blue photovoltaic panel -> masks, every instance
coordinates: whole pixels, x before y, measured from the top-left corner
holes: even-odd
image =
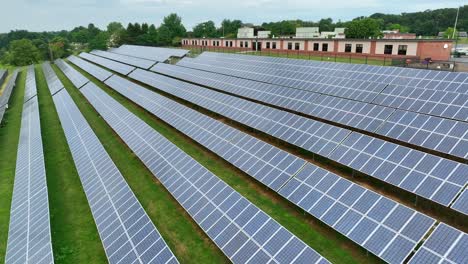
[[[0,91],[2,86],[3,86],[4,82],[8,75],[8,71],[3,69],[0,69]]]
[[[54,71],[49,62],[45,62],[42,64],[42,68],[46,79],[47,84],[52,95],[53,95],[65,87],[63,85],[60,81]]]
[[[285,87],[221,74],[167,64],[157,64],[150,70],[160,73],[234,94],[306,114],[356,128],[374,132],[394,111],[395,109],[362,102],[336,97],[321,94],[304,90]]]
[[[400,110],[396,110],[378,130],[376,133],[430,149],[462,158],[468,159],[468,123],[459,121],[421,114]]]
[[[145,69],[149,69],[152,66],[157,63],[156,61],[139,58],[115,53],[97,50],[94,50],[90,53],[92,54],[109,59],[120,62],[137,67]]]
[[[37,95],[37,91],[35,73],[35,69],[33,65],[32,65],[27,68],[27,73],[25,89],[24,98],[24,102],[26,102]]]
[[[68,58],[70,62],[79,67],[86,70],[86,71],[97,79],[101,81],[104,81],[111,76],[112,76],[112,73],[100,67],[93,64],[73,55]]]
[[[329,156],[329,158],[356,170],[421,196],[448,207],[468,181],[468,166],[464,164],[439,157],[365,135],[354,132]]]
[[[54,263],[51,239],[50,221],[47,184],[41,133],[41,128],[39,114],[39,109],[37,97],[35,97],[24,103],[21,124],[20,137],[18,147],[15,176],[14,187],[11,208],[7,247],[5,259],[5,264],[20,263]],[[29,93],[36,90],[34,68],[32,71],[28,70],[26,86],[26,90]]]
[[[329,263],[326,260],[262,211],[209,171],[121,105],[111,97],[92,83],[88,84],[80,90],[104,119],[162,183],[173,196],[185,209],[202,229],[233,263],[267,263],[271,261],[278,263]]]
[[[410,259],[409,264],[436,264],[440,263],[455,264],[461,264],[468,263],[468,235],[465,233],[441,222],[434,231],[424,243],[421,248],[419,248],[415,255]]]
[[[378,194],[365,189],[332,173],[328,172],[289,154],[251,136],[146,89],[121,77],[114,76],[106,81],[107,85],[220,156],[230,163],[277,192],[344,235],[354,240],[360,245],[390,263],[400,263],[407,257],[429,229],[434,224],[434,220],[413,210],[388,199]],[[390,238],[383,244],[378,244],[379,235],[383,232]],[[368,237],[361,234],[364,227]],[[369,204],[368,208],[363,208],[362,203]],[[363,237],[362,241],[356,238],[357,234]]]
[[[362,80],[371,81],[377,83],[397,85],[404,87],[413,87],[434,90],[462,93],[468,93],[468,73],[462,72],[452,72],[421,69],[413,69],[397,67],[380,66],[359,64],[341,63],[323,61],[303,60],[258,56],[244,56],[240,54],[229,54],[205,52],[196,58],[202,61],[209,59],[219,61],[235,63],[255,63],[259,66],[271,69],[286,69],[293,72],[300,73],[306,73],[311,78],[321,76],[331,76],[344,77],[355,80]]]
[[[270,107],[261,105],[250,101],[225,94],[177,80],[151,72],[138,69],[129,75],[129,77],[176,96],[191,102],[234,120],[252,127],[273,136],[305,149],[321,155],[327,155],[332,152],[351,131],[323,123]]]
[[[80,111],[67,91],[64,89],[54,95],[53,98],[73,159],[90,207],[109,263],[179,263],[144,210],[132,191]]]
[[[189,52],[188,50],[171,48],[152,47],[144,46],[127,45],[123,45],[118,48],[110,50],[110,52],[125,55],[151,60],[159,62],[163,62],[167,61],[171,57],[184,57]]]
[[[457,199],[453,205],[452,204],[451,208],[460,212],[466,215],[468,215],[468,191],[466,188],[461,195]]]
[[[76,69],[72,67],[61,59],[55,60],[55,64],[59,67],[61,71],[65,73],[75,87],[80,88],[88,82],[89,80],[79,73]]]
[[[125,75],[129,74],[131,71],[135,70],[135,67],[131,66],[121,63],[108,59],[91,54],[83,52],[78,55],[82,58],[107,68],[118,73]]]
[[[0,125],[1,123],[4,115],[8,106],[8,102],[9,102],[12,91],[16,84],[16,80],[18,75],[18,70],[15,70],[11,76],[8,82],[5,86],[0,97]]]

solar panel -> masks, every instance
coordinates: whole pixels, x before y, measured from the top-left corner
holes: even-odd
[[[119,76],[113,76],[105,82],[110,87],[223,158],[230,163],[285,197],[291,202],[297,205],[324,222],[328,225],[390,263],[401,263],[412,251],[435,221],[428,217],[351,182],[274,147],[249,135],[146,89]],[[379,236],[383,233],[387,235],[388,239],[385,243],[379,244]],[[364,209],[362,203],[369,203],[369,207]],[[363,229],[367,232],[367,237],[361,233]],[[356,239],[358,234],[363,240]],[[375,201],[374,206],[369,200]]]
[[[50,220],[45,166],[41,134],[41,130],[38,101],[37,97],[35,97],[24,103],[23,110],[17,156],[14,186],[10,215],[7,247],[5,259],[5,264],[16,263],[54,263],[53,253],[51,239]],[[34,75],[34,69],[31,65],[28,70],[26,86],[26,91],[33,91],[36,87],[32,80],[35,80]]]
[[[132,71],[136,68],[122,63],[117,62],[91,54],[83,52],[78,56],[94,63],[105,67],[111,70],[119,73],[125,75],[129,74]]]
[[[3,86],[4,82],[8,75],[8,71],[3,69],[0,69],[0,91],[2,86]]]
[[[376,133],[393,138],[419,146],[422,146],[426,148],[466,159],[468,158],[468,123],[449,119],[441,118],[433,116],[400,110],[396,110],[376,132]]]
[[[447,263],[468,263],[468,235],[465,233],[443,223],[440,223],[435,230],[429,237],[422,246],[410,260],[409,264],[424,264]]]
[[[18,75],[18,70],[15,70],[9,80],[7,84],[6,84],[0,97],[0,125],[2,121],[5,113],[8,107],[8,102],[9,102],[12,91],[16,84],[16,80]]]
[[[162,183],[173,196],[185,209],[202,229],[233,263],[266,263],[270,261],[281,263],[329,263],[326,260],[262,211],[184,152],[169,141],[145,123],[92,83],[88,84],[80,90],[104,119]]]
[[[342,124],[373,132],[394,112],[394,109],[390,108],[321,94],[298,89],[284,87],[220,74],[166,64],[157,64],[150,70],[160,73],[217,89],[270,104]]]
[[[36,81],[35,74],[35,70],[33,65],[30,65],[27,70],[26,84],[25,87],[24,102],[30,101],[29,100],[37,95]]]
[[[127,45],[123,45],[118,48],[110,50],[110,52],[125,55],[161,62],[167,61],[171,57],[183,57],[189,52],[188,50],[171,48],[152,47],[144,46]]]
[[[79,67],[86,70],[86,71],[97,79],[101,81],[105,81],[107,79],[111,76],[112,76],[112,73],[108,71],[103,69],[100,67],[86,61],[80,58],[73,55],[68,58],[70,62]]]
[[[244,124],[252,127],[268,134],[315,153],[326,156],[350,133],[350,131],[283,111],[271,107],[265,106],[232,96],[224,94],[194,85],[157,74],[137,69],[128,76],[132,78],[191,102]]]
[[[457,198],[455,202],[451,207],[451,208],[460,212],[466,215],[468,215],[468,190],[465,188],[461,195]]]
[[[107,258],[110,263],[179,263],[173,254],[139,202],[114,163],[66,90],[65,89],[52,96],[77,170],[91,209]]]
[[[90,53],[92,54],[109,59],[120,62],[137,67],[145,69],[149,69],[152,66],[158,62],[150,60],[130,56],[109,52],[97,50],[94,50]]]
[[[59,67],[61,71],[65,73],[75,87],[80,88],[89,81],[89,80],[79,73],[76,69],[72,67],[61,59],[55,60],[55,64]]]
[[[61,82],[58,78],[53,69],[48,61],[42,64],[42,68],[46,79],[47,84],[52,95],[53,95],[64,88],[63,84]]]
[[[365,135],[353,132],[348,138],[327,157],[356,170],[421,196],[448,207],[468,181],[468,166],[464,164],[439,157]]]
[[[275,69],[280,68],[298,72],[305,72],[312,76],[322,75],[335,76],[345,76],[357,80],[368,80],[379,83],[436,90],[461,93],[468,93],[468,73],[460,72],[451,72],[420,69],[410,69],[406,68],[346,63],[340,63],[323,61],[303,60],[254,56],[245,56],[238,54],[228,54],[208,52],[204,52],[196,59],[204,59],[219,60],[238,63],[249,63],[253,61],[258,62],[260,65]]]

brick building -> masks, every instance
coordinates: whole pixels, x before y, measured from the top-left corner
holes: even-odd
[[[219,48],[263,51],[282,52],[291,52],[321,54],[329,56],[337,55],[344,56],[348,55],[359,56],[385,57],[400,58],[415,58],[419,59],[430,58],[433,60],[449,60],[453,44],[453,40],[433,39],[302,39],[294,38],[280,39],[276,38],[258,39],[245,38],[231,39],[224,39],[220,38],[214,39],[206,39],[186,38],[182,40],[182,46],[186,48],[195,47]]]

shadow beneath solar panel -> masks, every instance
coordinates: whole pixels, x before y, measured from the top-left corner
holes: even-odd
[[[325,157],[323,157],[296,146],[238,122],[225,117],[190,102],[149,86],[143,83],[119,74],[116,74],[138,84],[143,87],[163,95],[173,100],[220,121],[248,134],[289,152],[310,162],[358,184],[417,210],[430,216],[438,220],[449,224],[465,232],[468,232],[468,216],[424,198],[380,180],[347,167]]]
[[[181,146],[181,142],[173,142],[198,161],[252,202],[258,206],[304,241],[309,244],[308,241],[317,239],[315,232],[319,233],[328,240],[334,241],[341,249],[351,253],[354,259],[351,263],[382,263],[382,261],[330,227],[292,203],[282,197],[275,192],[226,161],[200,144],[152,114],[145,109],[127,99],[103,83],[97,83],[96,79],[80,69],[76,68],[79,71],[84,74],[102,89],[110,95],[120,102],[126,101],[134,107],[138,109],[140,113],[135,113],[152,127],[158,130],[168,130],[183,142],[183,144],[189,148]],[[322,243],[322,250],[333,251],[328,244]],[[262,200],[265,203],[272,203],[274,207],[262,204]],[[152,179],[156,184],[160,184],[156,179]],[[126,144],[116,135],[124,146]],[[216,164],[220,171],[215,170]],[[320,249],[314,245],[314,249],[320,250]],[[129,80],[138,83],[132,79],[126,78]],[[122,77],[127,77],[113,72]],[[175,139],[167,138],[172,141]],[[204,162],[200,159],[206,159]]]

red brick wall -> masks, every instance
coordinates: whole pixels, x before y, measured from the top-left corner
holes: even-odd
[[[431,60],[449,60],[450,58],[451,51],[454,45],[450,42],[421,42],[418,44],[417,55],[421,59],[422,59],[429,57],[433,59]],[[444,44],[445,45],[449,46],[446,48],[444,48]]]

